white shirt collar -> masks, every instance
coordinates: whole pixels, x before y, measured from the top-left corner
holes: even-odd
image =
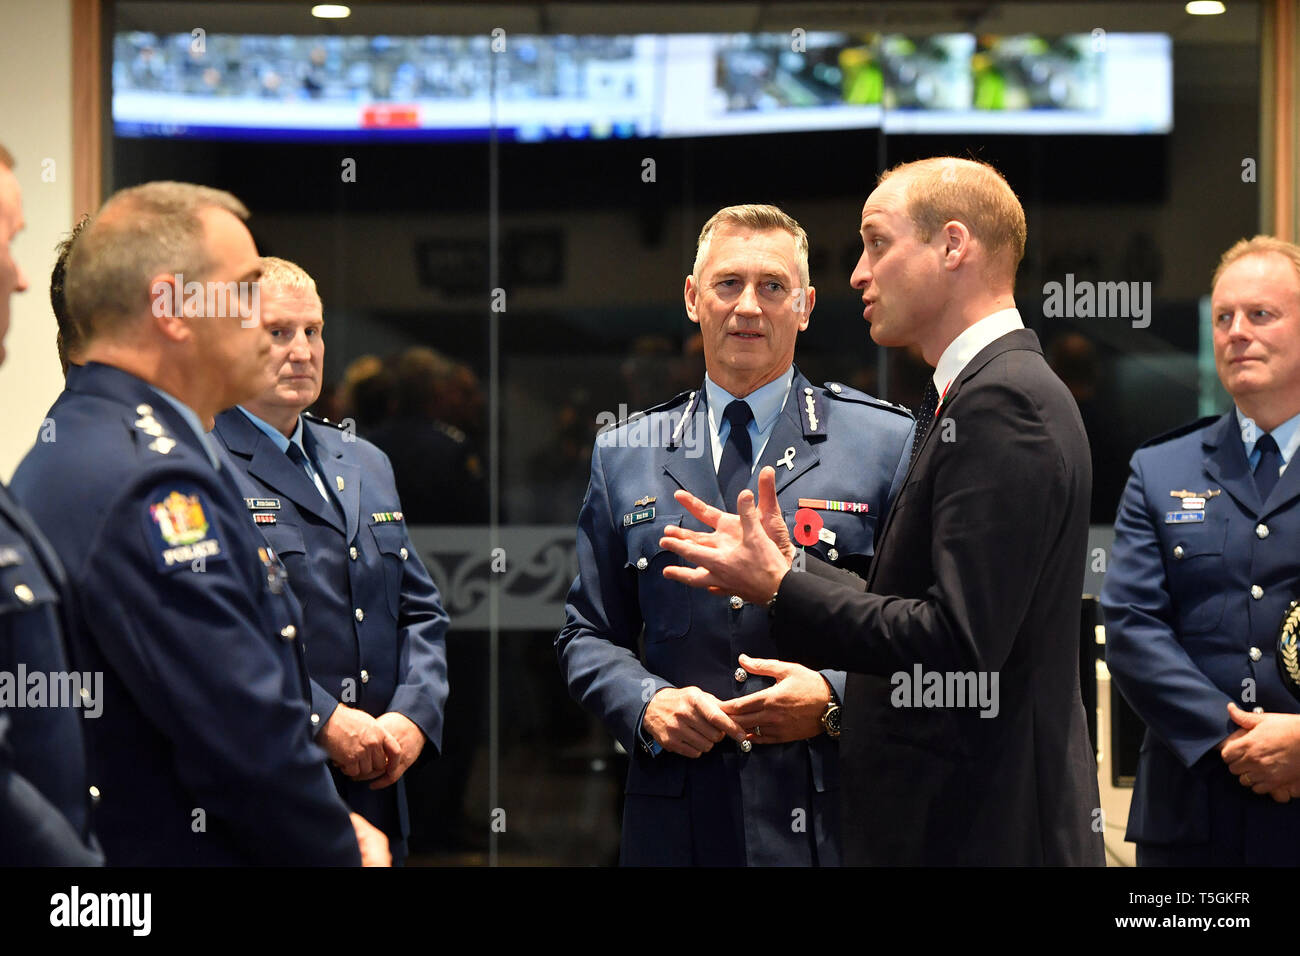
[[[1025,328],[1017,308],[1011,307],[991,314],[979,320],[960,333],[942,353],[933,373],[933,381],[938,394],[942,397],[947,389],[976,355],[995,340],[1010,332]]]

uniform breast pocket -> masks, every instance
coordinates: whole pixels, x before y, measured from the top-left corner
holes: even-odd
[[[394,619],[398,617],[400,604],[401,584],[404,571],[404,563],[409,557],[409,548],[404,525],[399,523],[380,523],[369,526],[377,547],[383,558],[386,596],[389,609]]]
[[[876,526],[876,516],[868,514],[819,510],[815,513],[821,518],[822,528],[815,543],[807,546],[801,544],[795,536],[796,511],[785,511],[783,515],[797,549],[803,547],[827,562],[860,573],[869,564],[874,552],[874,538]]]
[[[57,594],[53,586],[46,577],[26,542],[20,539],[0,543],[0,619],[12,620],[6,616],[32,610],[57,602]]]
[[[633,526],[626,530],[627,565],[638,577],[638,595],[645,628],[645,640],[650,643],[682,638],[689,629],[691,617],[691,589],[686,585],[666,580],[661,573],[665,567],[683,563],[675,555],[658,546],[665,527],[680,524],[682,514],[664,516],[656,521]]]
[[[1221,624],[1227,593],[1220,584],[1223,570],[1223,555],[1228,524],[1222,520],[1179,526],[1166,542],[1166,560],[1179,633],[1194,634],[1211,632]]]
[[[301,578],[309,573],[306,560],[306,549],[301,529],[294,525],[277,524],[261,526],[262,534],[274,552],[282,567],[291,586]],[[304,611],[308,603],[310,588],[300,587],[293,591]],[[269,568],[267,573],[273,573]]]

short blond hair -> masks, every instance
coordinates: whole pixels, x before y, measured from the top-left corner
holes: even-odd
[[[111,196],[74,242],[67,266],[65,297],[70,318],[87,340],[126,323],[151,309],[151,278],[161,273],[182,274],[197,281],[204,280],[212,270],[201,211],[213,207],[226,210],[241,220],[248,219],[248,209],[230,193],[205,186],[160,180],[124,189]]]
[[[263,270],[259,281],[263,289],[308,292],[320,298],[315,281],[309,273],[296,263],[278,257],[264,256],[259,259]]]
[[[1211,289],[1216,286],[1224,271],[1235,262],[1247,256],[1273,254],[1278,255],[1288,260],[1300,280],[1300,246],[1273,236],[1260,234],[1248,239],[1242,238],[1223,253],[1212,277]]]
[[[808,261],[809,245],[807,234],[795,219],[774,205],[762,204],[743,204],[725,207],[716,212],[704,225],[697,241],[697,250],[692,270],[692,274],[698,284],[701,269],[707,257],[713,236],[720,226],[730,225],[757,231],[782,230],[794,237],[800,282],[805,289],[809,286],[810,278]]]
[[[1001,174],[988,163],[954,157],[936,157],[898,165],[882,173],[878,182],[882,184],[895,176],[904,176],[907,211],[923,242],[927,242],[951,220],[964,224],[993,260],[1002,259],[1009,265],[1012,280],[1024,255],[1027,238],[1026,218],[1022,204]]]

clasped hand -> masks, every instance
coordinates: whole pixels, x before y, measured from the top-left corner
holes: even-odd
[[[1229,702],[1229,714],[1238,727],[1220,746],[1220,755],[1241,784],[1262,795],[1266,794],[1284,804],[1294,797],[1300,797],[1300,715],[1279,713],[1248,713]]]

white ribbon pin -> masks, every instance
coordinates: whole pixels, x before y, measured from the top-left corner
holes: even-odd
[[[794,459],[796,451],[795,446],[789,446],[785,451],[784,456],[776,464],[785,466],[788,471],[792,471],[794,466]]]

